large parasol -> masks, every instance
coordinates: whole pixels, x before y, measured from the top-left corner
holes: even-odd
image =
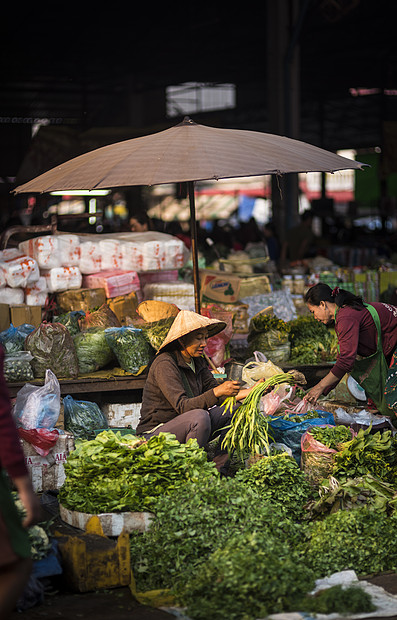
[[[111,144],[86,153],[57,166],[15,189],[14,193],[44,193],[56,191],[107,189],[118,187],[153,185],[187,182],[190,208],[193,271],[196,311],[200,313],[197,243],[194,185],[196,181],[266,175],[283,175],[289,173],[320,172],[332,172],[348,169],[361,169],[366,165],[298,140],[272,134],[246,130],[216,128],[197,124],[187,117],[180,124],[160,132]]]

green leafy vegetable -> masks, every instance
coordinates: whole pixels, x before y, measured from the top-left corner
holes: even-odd
[[[352,433],[349,427],[340,425],[338,426],[328,426],[324,427],[318,426],[310,428],[308,432],[311,434],[314,439],[327,447],[331,449],[337,450],[340,445],[346,442],[351,441],[352,437]]]
[[[303,601],[299,608],[300,611],[304,611],[316,614],[322,614],[326,615],[334,613],[345,615],[350,614],[356,614],[374,611],[376,608],[372,601],[371,595],[358,585],[352,585],[344,588],[340,585],[336,585],[331,587],[321,590],[312,596],[307,596]]]
[[[288,540],[290,544],[299,539],[299,526],[295,525],[275,506],[263,501],[255,490],[247,487],[244,483],[232,478],[213,477],[188,483],[159,499],[156,506],[156,517],[147,532],[131,534],[131,558],[133,571],[139,591],[184,585],[188,577],[196,567],[207,561],[211,553],[226,543],[232,535],[239,536],[256,528],[270,535],[278,536],[283,540]]]
[[[207,462],[206,452],[192,439],[185,444],[178,442],[173,434],[162,433],[145,441],[133,435],[122,435],[118,432],[107,430],[99,434],[95,440],[84,440],[70,453],[64,466],[66,478],[59,494],[60,501],[66,508],[92,514],[103,512],[134,511],[152,511],[158,498],[190,480],[204,479],[218,474],[213,462]]]
[[[266,617],[270,614],[285,611],[294,611],[299,602],[314,586],[314,575],[289,547],[287,543],[265,531],[258,531],[246,532],[240,536],[232,536],[223,546],[216,549],[206,562],[201,564],[187,583],[181,596],[182,604],[187,606],[187,615],[194,620],[207,620],[212,617],[221,620],[253,620]]]
[[[291,349],[290,359],[290,363],[297,364],[315,364],[326,361],[331,361],[335,359],[337,355],[337,339],[335,330],[329,328],[317,321],[311,316],[300,316],[296,319],[289,321]]]
[[[311,488],[302,471],[294,459],[285,452],[261,458],[256,464],[247,469],[238,471],[235,478],[257,491],[263,500],[268,501],[277,506],[279,511],[290,518],[299,519],[304,515],[304,506],[308,501],[312,493]]]
[[[358,508],[354,510],[340,510],[333,514],[328,515],[322,520],[308,523],[306,531],[308,542],[302,544],[302,553],[308,566],[312,568],[318,578],[328,576],[335,572],[352,569],[360,576],[390,570],[397,570],[397,540],[395,534],[397,523],[397,515],[390,516],[363,508]]]

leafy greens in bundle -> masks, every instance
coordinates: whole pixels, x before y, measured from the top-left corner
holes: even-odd
[[[391,516],[364,508],[352,510],[339,510],[335,513],[327,515],[324,519],[310,522],[305,529],[307,542],[302,544],[301,552],[308,567],[314,571],[317,578],[328,576],[333,573],[345,570],[354,570],[359,576],[391,570],[397,570],[397,539],[395,535],[397,524],[397,517],[395,513]]]
[[[188,617],[194,620],[206,620],[211,617],[220,620],[255,620],[276,613],[299,610],[299,603],[314,586],[314,574],[289,546],[287,542],[262,530],[254,531],[232,536],[223,546],[216,549],[206,562],[201,564],[187,583],[181,596],[181,603],[187,607]]]
[[[60,502],[68,509],[93,514],[104,512],[135,511],[152,511],[158,498],[190,480],[204,480],[208,477],[218,475],[213,462],[208,462],[205,451],[199,447],[196,440],[191,439],[185,444],[181,444],[172,434],[162,433],[145,441],[133,435],[122,435],[118,432],[107,430],[99,434],[95,440],[86,440],[79,443],[74,451],[70,453],[64,466],[66,479],[59,493]]]
[[[132,567],[138,590],[142,591],[160,588],[183,586],[196,567],[207,561],[211,553],[224,545],[231,535],[241,536],[253,529],[258,529],[292,543],[299,539],[299,527],[290,520],[274,506],[262,500],[255,489],[247,487],[244,483],[232,478],[214,477],[187,483],[166,496],[159,498],[156,507],[156,516],[147,532],[142,533],[132,533],[130,538]]]
[[[332,471],[332,475],[340,481],[350,478],[355,478],[360,477],[369,473],[378,479],[397,487],[397,440],[389,430],[382,432],[371,433],[371,426],[367,430],[361,429],[357,432],[357,436],[343,446],[343,449],[336,454]]]
[[[304,506],[308,501],[311,495],[311,487],[294,458],[284,452],[279,454],[264,457],[248,469],[237,471],[236,479],[258,492],[262,499],[276,505],[278,510],[290,518],[299,519],[304,515]]]
[[[291,344],[290,363],[295,364],[316,364],[320,362],[332,361],[337,357],[337,338],[334,329],[329,328],[317,321],[311,316],[300,316],[296,319],[289,321],[290,332],[289,336]]]

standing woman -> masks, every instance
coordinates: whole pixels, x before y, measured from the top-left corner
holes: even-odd
[[[393,410],[390,406],[393,397],[385,397],[385,388],[392,358],[397,346],[397,306],[376,302],[370,304],[363,302],[362,298],[338,287],[332,290],[327,284],[319,283],[308,289],[303,300],[315,319],[327,325],[335,324],[335,329],[338,339],[338,354],[336,362],[329,373],[316,385],[308,391],[306,398],[309,402],[315,404],[321,394],[328,394],[347,372],[363,387],[367,395],[374,403],[380,413],[391,416]]]
[[[220,383],[214,378],[203,355],[208,339],[226,328],[226,323],[215,319],[210,319],[192,311],[181,310],[177,315],[149,370],[144,389],[139,423],[136,430],[137,434],[149,438],[162,432],[173,433],[182,444],[195,437],[200,447],[204,447],[214,437],[219,436],[220,440],[213,460],[221,473],[227,473],[229,455],[220,446],[232,416],[224,412],[224,408],[220,406],[226,397],[234,395],[238,401],[244,399],[252,388],[240,390],[238,381],[227,381]]]

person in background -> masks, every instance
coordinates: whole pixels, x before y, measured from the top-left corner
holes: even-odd
[[[389,406],[397,400],[396,395],[392,393],[390,375],[397,370],[391,365],[397,345],[397,306],[378,302],[364,303],[362,299],[350,292],[337,287],[332,290],[328,285],[320,282],[308,289],[304,297],[304,301],[315,319],[327,325],[335,324],[339,351],[335,364],[324,378],[308,391],[305,397],[308,402],[315,404],[321,394],[326,394],[335,387],[345,374],[350,374],[364,389],[368,398],[372,400],[381,414],[391,416],[391,421],[395,424],[397,411]],[[388,384],[388,395],[385,394],[385,389]]]
[[[26,528],[42,520],[41,509],[38,497],[34,492],[30,477],[25,462],[17,430],[11,412],[11,403],[3,372],[4,352],[0,345],[0,616],[1,620],[8,618],[15,607],[28,581],[32,567],[32,561],[30,557],[30,545]],[[22,524],[18,513],[11,492],[10,478],[20,497],[26,512],[26,516]]]
[[[227,431],[227,427],[232,417],[221,405],[226,397],[235,396],[237,401],[244,399],[251,389],[240,389],[239,382],[230,380],[220,383],[214,378],[203,355],[209,337],[216,335],[226,327],[226,323],[215,319],[210,319],[192,311],[181,310],[177,315],[149,370],[144,389],[139,423],[136,430],[136,435],[142,435],[147,439],[162,432],[173,433],[181,443],[185,443],[191,438],[195,438],[200,447],[205,447],[208,442],[219,435],[220,440],[213,460],[220,474],[227,475],[229,456],[226,450],[222,449],[221,442]]]
[[[312,210],[307,210],[302,214],[300,224],[287,231],[286,238],[282,245],[281,254],[281,260],[283,264],[287,261],[293,262],[300,261],[311,256],[316,239],[316,237],[312,229],[314,215]]]
[[[131,232],[146,232],[150,230],[150,219],[145,212],[141,212],[130,216],[129,223],[129,227]]]

